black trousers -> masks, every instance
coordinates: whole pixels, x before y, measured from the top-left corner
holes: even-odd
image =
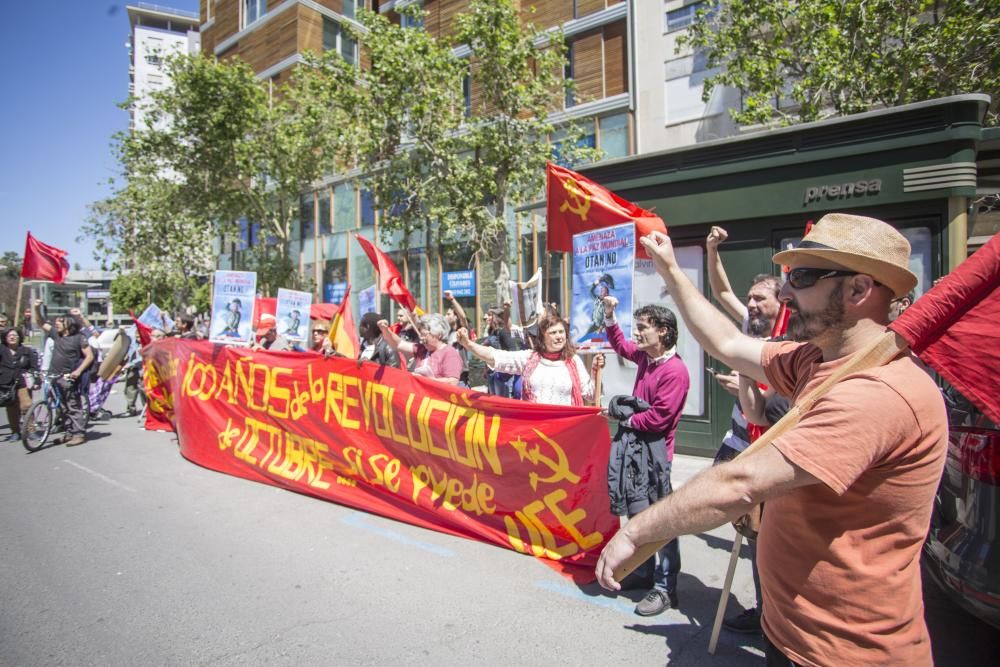
[[[771,642],[764,633],[765,655],[767,667],[799,667],[798,664],[789,659],[786,655]]]

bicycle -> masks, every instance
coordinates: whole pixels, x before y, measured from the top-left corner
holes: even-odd
[[[27,451],[34,452],[42,448],[53,433],[66,430],[68,416],[65,412],[63,391],[55,381],[64,375],[32,371],[29,373],[41,382],[41,397],[35,400],[22,419],[21,425],[22,443]]]

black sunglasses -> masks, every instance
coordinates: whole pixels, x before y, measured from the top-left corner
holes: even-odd
[[[316,329],[311,333],[316,334],[327,334],[328,332],[327,330],[317,329]]]
[[[846,270],[831,270],[815,268],[795,268],[790,270],[787,277],[787,281],[790,286],[796,289],[805,289],[813,286],[820,280],[832,277],[847,276],[857,275],[859,272]]]

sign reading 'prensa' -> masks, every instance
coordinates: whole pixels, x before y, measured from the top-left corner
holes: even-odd
[[[434,530],[489,542],[549,560],[563,571],[590,579],[602,546],[618,528],[618,519],[610,514],[606,478],[609,438],[606,422],[596,409],[538,405],[488,396],[373,364],[303,353],[255,352],[172,338],[144,349],[154,413],[159,405],[178,436],[182,455],[200,465],[233,475],[291,489]]]

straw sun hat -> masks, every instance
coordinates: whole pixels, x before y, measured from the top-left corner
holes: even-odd
[[[815,224],[797,248],[779,252],[773,256],[773,263],[786,265],[793,264],[818,268],[834,268],[847,269],[871,276],[875,280],[891,289],[897,298],[907,295],[918,283],[918,277],[909,270],[910,245],[906,238],[890,225],[874,218],[838,213],[832,213],[824,216]]]

